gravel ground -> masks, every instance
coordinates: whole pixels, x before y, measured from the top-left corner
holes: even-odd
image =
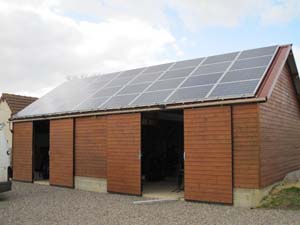
[[[87,225],[92,224],[184,224],[300,224],[300,211],[286,210],[270,210],[258,209],[236,208],[229,206],[178,201],[138,205],[132,203],[144,199],[140,197],[112,194],[103,194],[35,184],[13,182],[13,191],[6,193],[0,194],[0,225],[24,225],[63,224],[65,225],[70,224],[74,225],[79,224]]]

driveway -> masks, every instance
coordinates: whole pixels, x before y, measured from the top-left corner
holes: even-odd
[[[131,196],[112,194],[103,194],[76,190],[35,184],[13,182],[13,191],[6,193],[0,194],[0,224],[3,225],[40,225],[47,224],[52,225],[56,224],[73,225],[80,224],[84,225],[95,224],[196,224],[299,224],[300,218],[300,212],[289,210],[271,210],[240,208],[236,208],[229,206],[179,201],[166,202],[147,204],[133,204],[134,201],[146,200],[144,198]]]

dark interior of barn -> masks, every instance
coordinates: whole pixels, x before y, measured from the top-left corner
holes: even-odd
[[[34,136],[33,134],[34,139],[33,142],[34,146],[33,159],[34,179],[35,181],[44,180],[48,180],[49,178],[49,121],[35,121],[34,124]]]
[[[183,158],[184,150],[183,135],[183,111],[179,110],[180,111],[167,111],[147,112],[142,114],[142,185],[143,193],[149,193],[157,191],[175,192],[179,192],[183,190],[184,161]]]

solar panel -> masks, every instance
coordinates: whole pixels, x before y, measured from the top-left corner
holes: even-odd
[[[201,86],[185,88],[181,88],[176,91],[169,99],[168,101],[173,102],[183,102],[189,100],[200,99],[204,98],[209,91],[212,87],[214,85],[204,85],[206,86]]]
[[[222,83],[216,86],[216,87],[212,93],[211,92],[210,97],[216,97],[220,96],[224,97],[228,96],[247,95],[248,95],[252,94],[256,87],[259,81],[260,80],[251,80],[249,81],[242,81],[231,83]]]
[[[256,57],[268,55],[273,55],[278,46],[268,46],[270,47],[266,47],[254,49],[242,51],[238,59],[242,59]]]
[[[107,87],[122,86],[127,84],[129,80],[133,79],[130,77],[123,77],[125,78],[120,77],[119,79],[119,77],[115,79],[110,82],[107,86]]]
[[[156,73],[146,74],[143,74],[135,78],[132,82],[132,84],[147,82],[151,82],[156,80],[162,73],[160,72]]]
[[[132,105],[136,105],[137,106],[141,105],[142,106],[150,104],[156,104],[163,103],[164,99],[171,93],[171,90],[162,90],[164,91],[151,92],[145,93],[143,94],[132,103]]]
[[[259,68],[254,68],[239,70],[229,71],[223,78],[221,82],[228,82],[245,80],[256,79],[260,79],[265,71],[266,69],[266,67],[257,67]]]
[[[151,83],[143,83],[139,84],[129,85],[127,86],[118,93],[119,94],[128,94],[139,93],[146,89],[149,85]]]
[[[98,81],[98,79],[96,80],[90,84],[88,86],[89,90],[97,91],[98,90],[103,87],[108,83],[111,81],[107,79],[104,80],[100,79]]]
[[[173,63],[169,63],[165,64],[153,66],[146,68],[146,69],[143,73],[143,74],[152,73],[164,71],[168,69],[172,64]]]
[[[175,78],[177,79],[160,80],[155,82],[148,90],[149,91],[155,91],[167,89],[173,89],[177,87],[183,80],[185,78]]]
[[[221,62],[223,63],[212,64],[204,65],[199,67],[193,74],[194,75],[199,75],[215,73],[219,72],[223,72],[228,68],[231,63],[232,62]]]
[[[132,94],[130,95],[121,95],[112,97],[111,99],[102,106],[99,108],[121,108],[129,105],[129,103],[138,95],[136,94]]]
[[[91,98],[86,101],[83,103],[79,105],[74,109],[79,110],[90,110],[95,109],[96,104],[97,105],[100,105],[104,103],[108,98],[109,97],[105,97],[103,98]]]
[[[238,52],[233,52],[235,53],[231,53],[219,55],[207,57],[205,61],[204,60],[203,65],[208,64],[218,63],[223,62],[235,60],[233,59],[237,56]]]
[[[272,56],[263,56],[265,57],[261,57],[248,59],[239,60],[234,63],[231,69],[234,70],[239,69],[243,69],[256,67],[267,66],[270,61],[272,58]]]
[[[223,73],[215,73],[213,74],[197,76],[193,76],[188,78],[182,85],[182,87],[198,86],[201,85],[213,84],[221,77]]]
[[[95,81],[97,79],[94,77],[90,78],[80,79],[75,79],[64,83],[57,87],[52,91],[46,94],[46,95],[34,102],[23,110],[21,111],[23,115],[38,115],[56,113],[63,111],[68,111],[76,106],[78,102],[82,101],[87,98],[88,94],[90,93],[87,87],[90,83]]]
[[[167,79],[171,79],[176,78],[185,77],[192,72],[194,68],[192,67],[188,67],[190,68],[186,68],[174,70],[170,70],[165,73],[160,79],[160,80]]]
[[[139,68],[137,69],[129,70],[122,72],[119,76],[119,78],[129,77],[133,77],[140,73],[145,69],[143,68]]]
[[[119,89],[120,91],[121,86],[117,86],[119,87],[112,87],[104,88],[95,93],[92,97],[94,98],[99,97],[108,97],[114,95]]]
[[[178,69],[189,67],[195,67],[201,63],[204,59],[205,58],[198,58],[196,59],[188,60],[177,62],[176,63],[172,68],[173,70]]]
[[[17,117],[22,117],[58,113],[82,111],[127,108],[141,106],[149,106],[159,104],[168,104],[198,101],[206,101],[212,99],[223,99],[247,97],[253,97],[273,59],[279,46],[268,47],[200,58],[170,63],[106,74],[80,79],[76,79],[66,82],[44,96],[17,114]]]

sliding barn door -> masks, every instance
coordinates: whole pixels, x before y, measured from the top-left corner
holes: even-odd
[[[15,122],[13,125],[13,148],[12,153],[13,159],[12,157],[13,167],[13,179],[15,180],[32,182],[33,178],[32,161],[32,157],[33,143],[32,145],[33,137],[33,123],[31,122]]]
[[[74,157],[73,146],[73,119],[60,119],[56,120],[51,120],[50,123],[50,180],[50,184],[59,186],[68,187],[74,187],[73,161]]]
[[[130,194],[137,195],[141,195],[141,163],[140,159],[141,143],[141,118],[140,114],[120,114],[118,115],[111,115],[107,117],[107,183],[109,192]]]
[[[185,199],[208,202],[212,202],[232,204],[232,148],[231,125],[231,107],[212,107],[210,108],[188,109],[184,111],[184,134],[185,156]]]

